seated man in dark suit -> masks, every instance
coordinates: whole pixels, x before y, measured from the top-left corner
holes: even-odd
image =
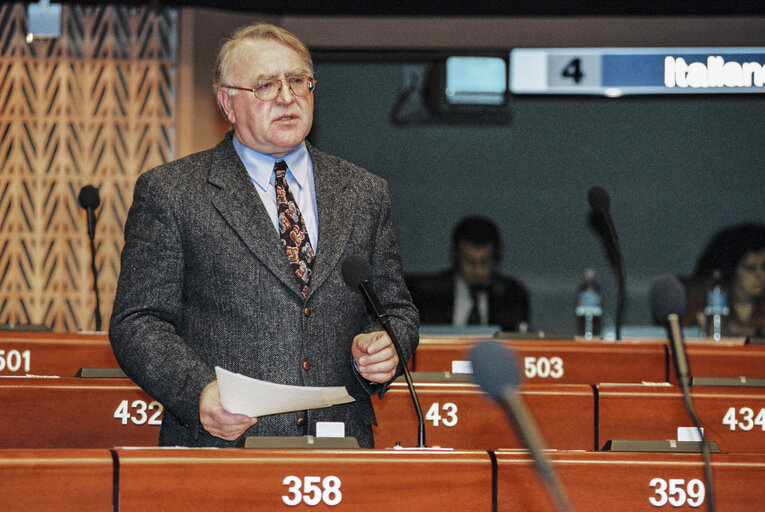
[[[485,217],[473,216],[465,218],[458,223],[452,234],[452,252],[453,268],[434,274],[408,276],[406,280],[414,302],[419,310],[421,323],[457,325],[497,325],[504,331],[527,332],[529,325],[530,306],[527,290],[520,282],[498,273],[496,269],[501,257],[501,239],[496,225]]]

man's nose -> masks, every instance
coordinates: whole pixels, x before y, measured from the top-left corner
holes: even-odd
[[[279,92],[276,99],[282,103],[288,103],[294,101],[294,95],[289,87],[287,80],[283,80],[279,82],[281,86]]]

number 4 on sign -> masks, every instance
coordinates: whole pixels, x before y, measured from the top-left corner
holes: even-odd
[[[570,61],[562,71],[562,76],[568,78],[572,78],[575,83],[579,83],[585,75],[584,74],[581,69],[581,61],[578,57]]]

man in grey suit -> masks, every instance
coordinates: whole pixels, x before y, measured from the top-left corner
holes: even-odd
[[[273,25],[261,24],[240,29],[220,50],[214,76],[218,101],[233,129],[215,148],[155,168],[139,177],[126,223],[121,271],[109,331],[114,353],[127,375],[166,407],[159,439],[160,445],[231,446],[242,436],[313,436],[318,421],[341,421],[362,447],[373,447],[374,412],[370,395],[382,397],[400,365],[390,337],[374,322],[361,295],[344,284],[340,269],[347,256],[362,256],[371,264],[375,289],[388,314],[407,360],[418,344],[418,315],[403,280],[401,260],[390,214],[391,200],[386,182],[355,165],[315,149],[305,141],[313,121],[313,65],[307,49],[293,34]],[[355,403],[255,418],[224,410],[213,367],[217,366],[261,380],[301,386],[345,386]],[[299,239],[308,241],[299,252],[282,239],[284,217],[280,205],[287,192]],[[274,169],[286,162],[286,185],[275,180]],[[301,263],[292,268],[288,255],[295,258],[302,251]]]

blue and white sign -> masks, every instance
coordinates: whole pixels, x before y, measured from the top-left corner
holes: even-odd
[[[514,94],[586,94],[616,97],[631,94],[761,93],[765,92],[765,48],[578,48],[559,48],[555,49],[515,49],[510,51],[510,91]]]

